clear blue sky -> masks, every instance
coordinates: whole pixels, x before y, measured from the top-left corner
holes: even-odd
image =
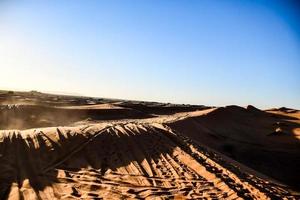
[[[296,1],[281,0],[259,1],[201,0],[197,1],[175,0],[143,0],[129,1],[125,0],[89,1],[66,0],[32,1],[9,1],[1,0],[0,8],[0,88],[7,89],[51,91],[74,93],[91,96],[183,103],[214,105],[222,105],[237,104],[243,106],[250,104],[263,108],[282,106],[300,108],[300,8]]]

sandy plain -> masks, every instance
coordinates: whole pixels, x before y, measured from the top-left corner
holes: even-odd
[[[213,107],[198,105],[183,105],[95,98],[53,95],[36,92],[16,92],[0,91],[0,199],[7,199],[299,199],[300,133],[300,111],[287,108],[276,108],[263,111],[252,106],[242,107],[237,106]]]

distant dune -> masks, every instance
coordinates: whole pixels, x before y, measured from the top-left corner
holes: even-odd
[[[261,111],[252,107],[244,108],[236,106],[230,106],[223,108],[218,108],[207,114],[184,119],[171,124],[170,125],[172,128],[182,133],[200,144],[207,146],[236,160],[264,174],[288,184],[300,190],[299,180],[300,176],[296,173],[300,165],[300,112],[298,111],[292,114],[282,113],[282,111]]]
[[[217,108],[201,106],[165,104],[153,102],[144,102],[113,100],[106,99],[52,95],[35,92],[10,92],[2,91],[0,97],[0,199],[159,199],[300,199],[299,195],[300,137],[300,111],[291,109],[273,109],[264,111],[251,106],[246,107],[230,106]]]

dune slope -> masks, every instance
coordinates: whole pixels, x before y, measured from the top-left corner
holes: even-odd
[[[299,180],[300,176],[298,172],[300,164],[300,112],[296,111],[291,114],[277,111],[268,112],[259,110],[251,106],[244,108],[236,106],[227,106],[227,107],[215,109],[203,115],[196,115],[172,122],[167,125],[187,136],[198,143],[209,147],[268,176],[280,181],[292,187],[297,190],[300,190]]]
[[[69,199],[80,198],[84,199],[101,198],[111,199],[122,198],[154,198],[163,199],[184,197],[188,199],[203,198],[218,198],[235,199],[239,197],[245,199],[281,199],[285,197],[294,198],[287,190],[275,184],[246,173],[240,168],[229,163],[216,154],[199,145],[180,133],[174,131],[167,126],[157,123],[137,122],[112,123],[101,123],[85,126],[33,129],[22,131],[2,131],[0,135],[0,199]]]

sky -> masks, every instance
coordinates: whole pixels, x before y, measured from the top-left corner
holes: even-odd
[[[0,0],[0,89],[31,90],[54,92],[63,92],[98,97],[194,104],[222,106],[234,104],[244,106],[251,104],[260,108],[266,108],[286,106],[300,109],[300,5],[297,1],[281,0],[260,1],[216,0],[143,0],[71,1],[52,0],[46,1],[17,1]]]

